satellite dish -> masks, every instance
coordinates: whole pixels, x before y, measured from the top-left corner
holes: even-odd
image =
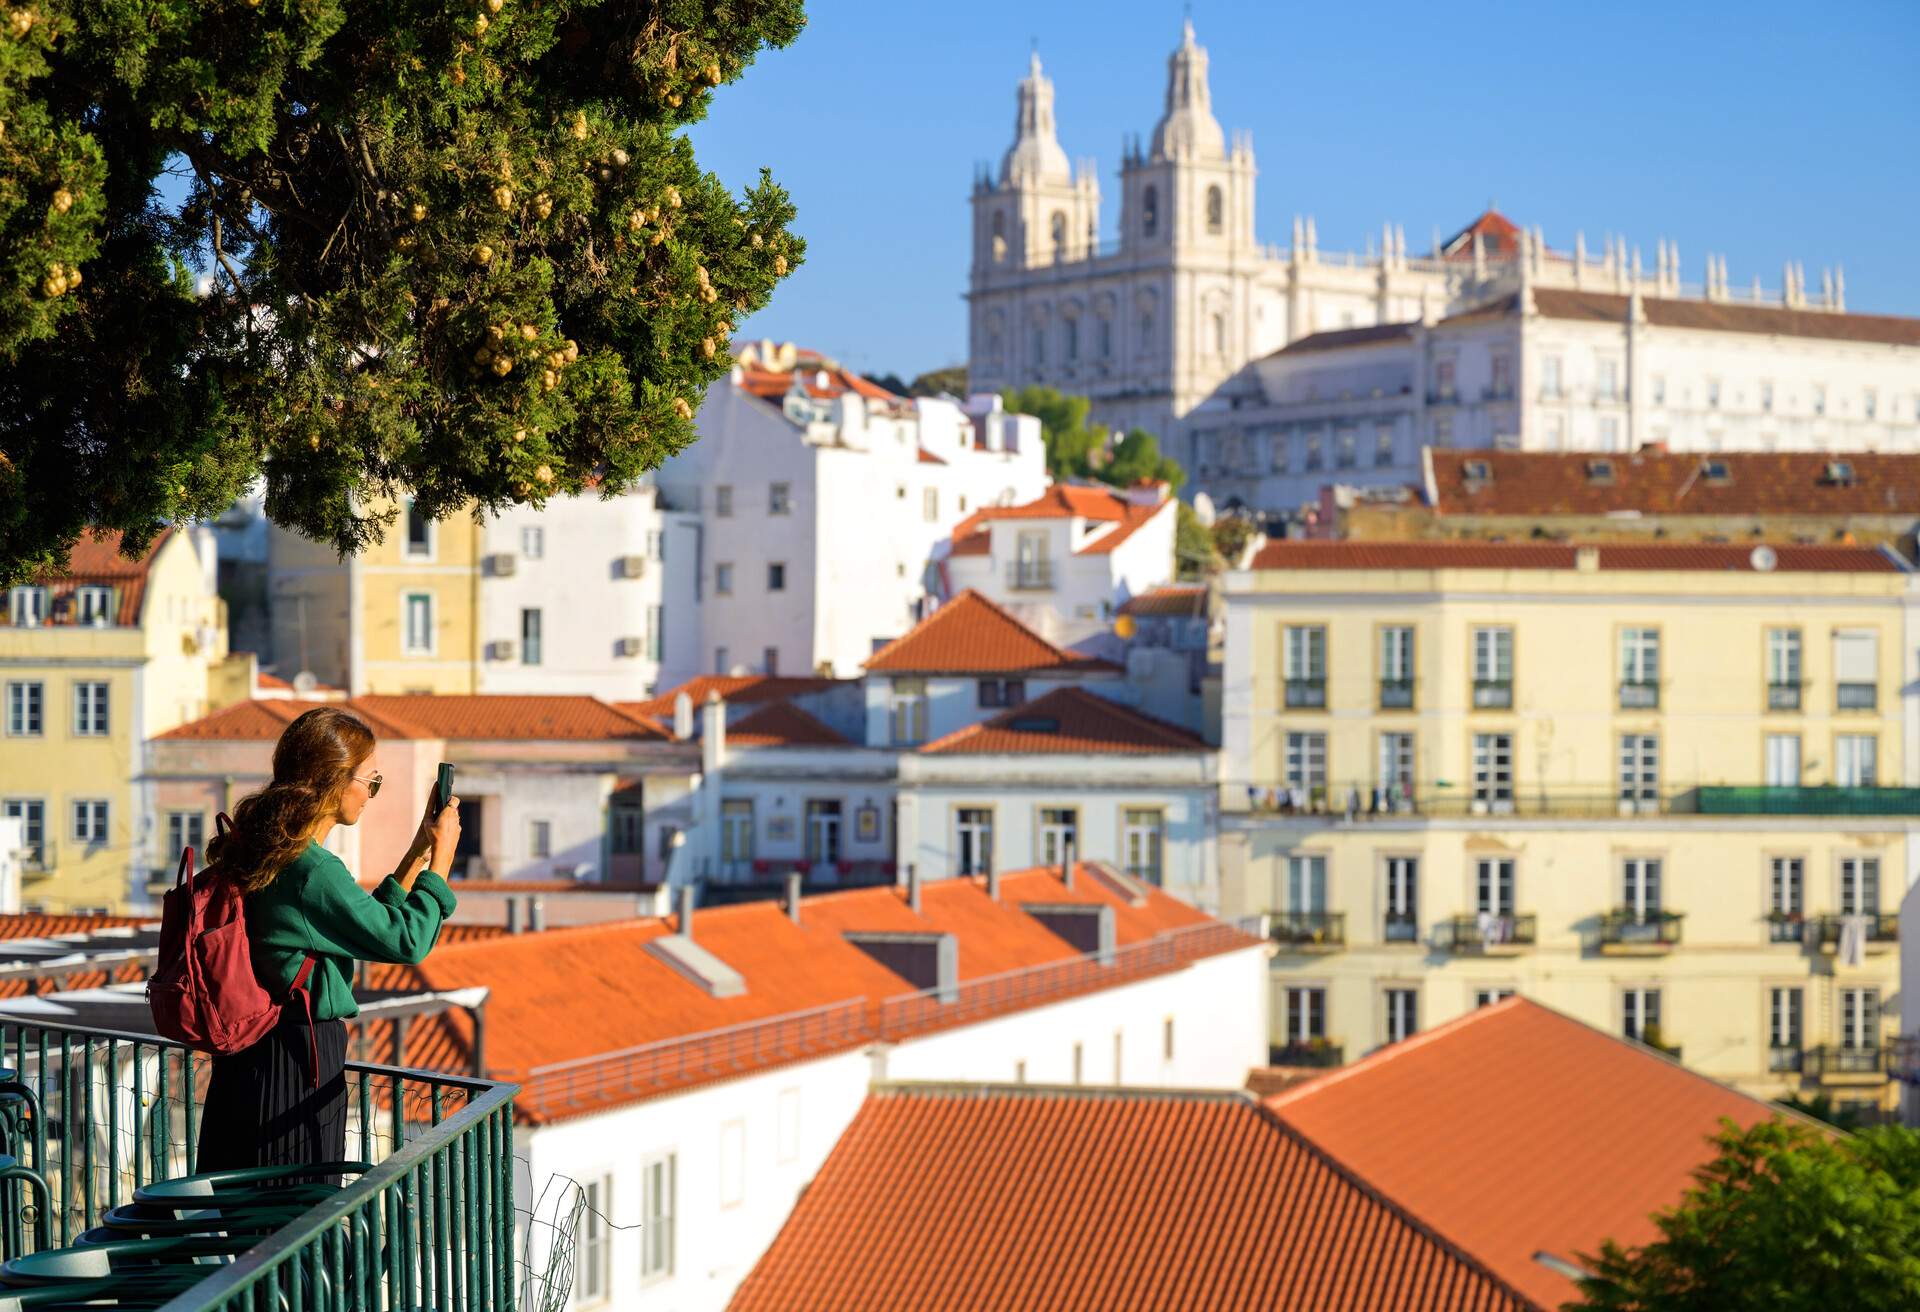
[[[318,687],[317,677],[310,671],[302,670],[296,674],[291,682],[294,690],[301,693],[311,693]]]
[[[1750,565],[1757,572],[1770,572],[1777,566],[1777,556],[1774,550],[1766,545],[1759,545],[1754,547],[1749,556]]]
[[[1217,514],[1213,501],[1205,492],[1199,492],[1194,495],[1192,505],[1196,516],[1204,526],[1211,527],[1215,522]]]

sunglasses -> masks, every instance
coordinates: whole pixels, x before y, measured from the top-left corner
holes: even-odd
[[[358,776],[352,776],[352,780],[368,784],[368,796],[370,800],[378,795],[383,781],[383,776],[377,772],[366,778]]]

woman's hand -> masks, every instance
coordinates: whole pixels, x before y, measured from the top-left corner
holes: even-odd
[[[431,848],[433,852],[428,867],[443,875],[450,875],[461,832],[458,810],[459,801],[458,797],[450,797],[446,804],[430,822]]]

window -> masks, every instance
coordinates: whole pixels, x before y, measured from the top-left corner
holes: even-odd
[[[1050,219],[1050,233],[1053,257],[1056,262],[1063,258],[1067,232],[1066,218],[1063,212],[1055,210]]]
[[[1511,812],[1513,804],[1512,734],[1474,734],[1473,739],[1472,770],[1474,808],[1481,810]]]
[[[963,807],[956,811],[955,819],[959,874],[964,875],[985,874],[991,872],[993,860],[993,810],[989,807]]]
[[[1326,989],[1317,987],[1290,987],[1285,990],[1285,1004],[1284,1033],[1288,1043],[1305,1043],[1326,1038]]]
[[[1175,1017],[1168,1016],[1163,1019],[1163,1060],[1172,1061],[1175,1056]]]
[[[1622,991],[1622,1032],[1625,1037],[1643,1042],[1660,1037],[1660,990],[1656,988],[1630,988]]]
[[[731,518],[733,514],[733,488],[729,485],[717,485],[714,490],[714,511],[716,518]]]
[[[932,523],[938,521],[938,488],[928,487],[923,490],[923,517],[926,522]]]
[[[716,562],[715,571],[714,591],[717,596],[727,596],[732,594],[734,568],[732,562]]]
[[[1407,709],[1413,707],[1414,651],[1414,630],[1411,626],[1393,625],[1380,628],[1380,675],[1379,704],[1382,709]]]
[[[724,799],[721,805],[721,860],[723,864],[734,865],[750,862],[754,856],[755,824],[753,799]]]
[[[664,636],[663,630],[664,616],[663,604],[648,605],[647,616],[647,652],[649,660],[658,661],[662,659]]]
[[[1839,879],[1839,914],[1874,916],[1880,912],[1880,863],[1878,857],[1845,857],[1840,860]]]
[[[1767,630],[1767,648],[1768,710],[1796,710],[1801,706],[1801,631],[1793,628],[1776,628]]]
[[[1636,807],[1657,805],[1659,770],[1657,734],[1629,733],[1620,736],[1618,783],[1617,797],[1621,803]]]
[[[535,560],[544,558],[544,526],[523,526],[521,530],[521,554],[529,560]]]
[[[434,647],[435,635],[433,594],[424,592],[409,592],[402,595],[403,621],[403,650],[410,655],[432,655]]]
[[[1284,767],[1286,784],[1291,788],[1309,790],[1316,800],[1323,798],[1326,785],[1326,733],[1291,731],[1286,734]]]
[[[769,646],[763,649],[762,672],[767,675],[776,675],[778,671],[778,647]]]
[[[102,626],[111,623],[113,594],[110,587],[88,585],[75,589],[76,622],[81,625]]]
[[[72,804],[72,835],[75,842],[86,844],[106,843],[108,836],[109,803],[105,800],[89,800],[76,800]]]
[[[743,1121],[737,1119],[721,1125],[718,1152],[719,1186],[719,1203],[723,1209],[739,1205],[744,1200],[745,1182],[745,1129]]]
[[[1324,466],[1324,438],[1320,429],[1315,428],[1308,431],[1304,443],[1304,468],[1309,471],[1321,470]]]
[[[1797,942],[1801,933],[1800,923],[1804,914],[1804,860],[1796,856],[1776,856],[1769,859],[1770,871],[1768,913],[1771,942]]]
[[[1515,990],[1508,987],[1491,987],[1493,988],[1476,989],[1473,995],[1475,1008],[1491,1005],[1514,995]]]
[[[1556,398],[1562,394],[1562,358],[1556,354],[1542,357],[1541,366],[1542,383],[1541,390],[1543,397]]]
[[[1025,702],[1024,679],[1006,679],[990,678],[978,680],[977,689],[977,704],[981,709],[1008,708],[1020,705]]]
[[[1773,411],[1774,401],[1774,386],[1771,380],[1763,380],[1759,387],[1759,398],[1762,411],[1769,412]]]
[[[1103,360],[1111,357],[1112,331],[1112,325],[1110,319],[1103,315],[1096,320],[1096,337],[1098,356]]]
[[[1142,199],[1142,234],[1149,239],[1157,235],[1158,217],[1158,196],[1156,187],[1149,185],[1144,188]]]
[[[769,484],[769,515],[785,515],[791,512],[790,484],[785,482],[778,482]]]
[[[1019,589],[1043,589],[1052,586],[1048,559],[1049,535],[1043,532],[1021,532],[1016,536],[1012,586]]]
[[[1877,634],[1870,630],[1841,630],[1834,633],[1835,706],[1837,710],[1874,709],[1877,701]]]
[[[1151,808],[1128,808],[1123,811],[1123,855],[1126,874],[1156,886],[1163,883],[1163,855],[1165,822],[1164,811]]]
[[[1596,373],[1596,394],[1599,399],[1612,401],[1619,398],[1619,365],[1617,360],[1605,359],[1598,362]]]
[[[925,740],[927,731],[928,697],[927,684],[925,678],[896,678],[891,681],[890,694],[891,741],[894,745],[903,746],[915,745]]]
[[[1545,449],[1552,451],[1560,451],[1565,449],[1565,424],[1564,417],[1559,415],[1546,416],[1545,429]]]
[[[165,856],[168,861],[174,861],[185,848],[191,846],[198,852],[204,848],[204,814],[200,812],[174,811],[168,813],[166,819],[167,846]]]
[[[780,1090],[777,1101],[776,1158],[779,1163],[786,1163],[796,1160],[800,1152],[801,1124],[801,1089],[797,1086]]]
[[[1357,463],[1357,448],[1358,436],[1356,431],[1350,428],[1341,428],[1336,435],[1336,467],[1340,469],[1353,469]]]
[[[611,849],[616,854],[631,855],[644,853],[644,810],[638,805],[617,804],[610,806],[609,819]]]
[[[1224,223],[1224,206],[1222,189],[1217,185],[1213,185],[1208,188],[1206,195],[1206,220],[1208,232],[1217,234],[1222,231]]]
[[[1062,864],[1065,860],[1068,847],[1078,851],[1077,834],[1077,808],[1041,808],[1039,813],[1040,825],[1040,864],[1050,866]]]
[[[1453,424],[1451,416],[1442,415],[1435,418],[1433,424],[1433,437],[1435,445],[1445,447],[1450,445],[1453,432]]]
[[[1711,408],[1719,408],[1721,399],[1721,384],[1719,379],[1709,379],[1706,386],[1707,405]]]
[[[1628,857],[1622,861],[1622,908],[1640,922],[1659,917],[1662,910],[1661,899],[1661,859],[1649,857]]]
[[[1212,340],[1214,355],[1223,356],[1227,353],[1228,340],[1227,318],[1225,314],[1217,312],[1212,316]]]
[[[1836,754],[1835,783],[1843,787],[1871,787],[1877,783],[1876,754],[1877,740],[1874,735],[1856,734],[1842,734],[1835,737]]]
[[[1475,862],[1475,914],[1506,918],[1515,915],[1515,861],[1511,858],[1477,858]]]
[[[542,642],[543,619],[541,610],[537,608],[522,608],[520,619],[520,648],[521,662],[526,665],[540,665],[543,659]]]
[[[1659,630],[1647,628],[1627,628],[1620,631],[1620,675],[1619,704],[1622,709],[1646,709],[1658,706],[1659,652]]]
[[[1386,880],[1385,914],[1383,940],[1387,942],[1418,942],[1418,860],[1412,856],[1387,857],[1385,870]]]
[[[1826,408],[1826,388],[1822,385],[1815,385],[1812,390],[1812,410],[1817,415],[1824,415]]]
[[[532,819],[529,823],[529,856],[534,859],[545,859],[552,857],[552,822],[547,819]]]
[[[11,589],[9,595],[9,606],[10,622],[14,627],[30,627],[46,623],[48,607],[48,592],[44,587],[30,586],[18,586]]]
[[[40,736],[44,731],[44,685],[36,680],[7,683],[7,733],[11,736]]]
[[[1437,400],[1452,401],[1456,396],[1455,363],[1450,360],[1439,360],[1434,365],[1434,391]]]
[[[1793,787],[1801,783],[1801,742],[1798,734],[1768,734],[1765,740],[1765,784],[1770,787]]]
[[[1863,395],[1863,415],[1870,420],[1877,417],[1877,392],[1871,388],[1867,388]]]
[[[1840,1039],[1842,1048],[1855,1050],[1879,1048],[1880,1044],[1880,997],[1878,988],[1856,988],[1841,989]]]
[[[1409,1037],[1418,1030],[1417,1009],[1417,990],[1409,988],[1391,988],[1384,991],[1385,1009],[1385,1042],[1396,1043]]]
[[[7,799],[0,807],[0,817],[18,819],[22,822],[21,840],[24,859],[31,864],[42,866],[46,865],[45,803],[38,799]]]
[[[1800,1070],[1803,1030],[1804,990],[1799,987],[1774,987],[1769,989],[1769,1069],[1776,1072]]]
[[[767,589],[771,592],[777,592],[784,591],[786,587],[786,567],[784,562],[770,562],[767,569]]]
[[[1473,707],[1482,709],[1509,708],[1513,705],[1513,629],[1503,626],[1472,629]]]
[[[1664,405],[1666,401],[1666,380],[1664,374],[1655,374],[1652,378],[1653,401],[1655,405]]]
[[[714,672],[724,674],[729,671],[729,649],[725,646],[716,646],[714,654]]]
[[[1613,451],[1620,449],[1619,422],[1616,418],[1606,417],[1599,420],[1599,445],[1602,450]]]
[[[1491,360],[1491,396],[1496,399],[1509,397],[1513,394],[1512,360],[1510,356],[1505,354],[1494,354]]]
[[[106,736],[109,732],[109,684],[104,681],[80,681],[73,684],[73,733],[77,736]]]
[[[1287,625],[1284,632],[1285,688],[1285,705],[1291,708],[1324,708],[1326,704],[1326,629],[1324,625]]]
[[[1375,427],[1374,464],[1376,468],[1390,467],[1394,462],[1395,456],[1393,430],[1390,425],[1382,424]]]
[[[584,1209],[580,1222],[574,1302],[578,1305],[588,1305],[604,1301],[611,1293],[611,1177],[603,1176],[582,1186],[584,1197]]]
[[[654,1279],[669,1275],[673,1272],[676,1157],[672,1153],[644,1161],[641,1172],[642,1186],[641,1242],[642,1248],[641,1274],[643,1279]]]
[[[645,537],[645,555],[650,559],[664,561],[665,535],[663,531],[657,530],[649,530]]]
[[[433,554],[433,522],[418,510],[413,500],[409,498],[406,502],[405,517],[405,556],[412,559],[430,559]]]

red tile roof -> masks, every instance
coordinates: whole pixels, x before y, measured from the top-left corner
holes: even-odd
[[[1488,451],[1464,452],[1430,448],[1434,512],[1440,515],[1530,516],[1610,514],[1630,510],[1645,516],[1847,515],[1912,517],[1920,514],[1920,455],[1868,453],[1738,453],[1686,454],[1652,451],[1614,455]],[[1704,470],[1708,460],[1725,467],[1726,479],[1707,479]],[[1828,477],[1831,465],[1844,461],[1852,477],[1844,481]],[[1470,462],[1482,477],[1468,477]]]
[[[1442,258],[1471,260],[1473,252],[1473,236],[1481,236],[1485,254],[1490,257],[1514,255],[1518,247],[1517,239],[1522,229],[1490,206],[1465,227],[1442,242],[1439,254]]]
[[[1035,500],[1018,506],[983,507],[963,519],[952,532],[949,556],[972,556],[990,554],[990,536],[987,525],[996,520],[1079,519],[1117,526],[1073,548],[1076,554],[1108,554],[1157,514],[1173,506],[1172,498],[1150,504],[1140,504],[1110,488],[1056,483]]]
[[[1542,1251],[1576,1264],[1608,1237],[1633,1246],[1655,1237],[1650,1213],[1678,1203],[1694,1169],[1714,1155],[1707,1139],[1724,1116],[1743,1126],[1766,1119],[1778,1109],[1689,1070],[1665,1057],[1517,996],[1481,1009],[1268,1099],[1268,1106],[1332,1157],[1543,1307],[1554,1308],[1576,1296],[1574,1283],[1533,1259]]]
[[[142,556],[132,559],[121,554],[122,532],[116,531],[89,530],[82,534],[70,552],[65,570],[47,572],[35,578],[34,583],[48,590],[48,623],[56,625],[78,624],[77,604],[72,600],[77,588],[88,586],[108,587],[114,592],[112,625],[137,628],[141,621],[141,612],[149,570],[158,553],[174,534],[172,528],[161,529]],[[11,608],[0,608],[0,627],[11,626]]]
[[[948,464],[945,460],[921,446],[918,450],[918,464],[943,465]]]
[[[670,724],[678,694],[685,691],[697,710],[713,694],[732,704],[750,704],[787,699],[800,694],[823,691],[836,685],[838,681],[832,678],[808,676],[726,675],[700,675],[643,701],[615,703],[621,710]]]
[[[359,714],[379,736],[395,738],[441,738],[451,740],[569,740],[662,739],[671,736],[656,722],[591,697],[568,695],[414,695],[369,695],[330,704]],[[292,720],[314,708],[309,702],[275,698],[244,701],[157,736],[166,739],[275,740]]]
[[[1055,689],[1034,700],[919,747],[921,754],[1112,754],[1135,755],[1210,752],[1208,743],[1184,729],[1076,687]]]
[[[1209,590],[1206,584],[1178,585],[1163,585],[1128,599],[1120,608],[1120,614],[1144,617],[1203,618],[1207,615]]]
[[[1254,555],[1251,569],[1335,569],[1356,570],[1417,569],[1575,570],[1579,548],[1576,544],[1455,541],[1324,541],[1282,540],[1270,542]],[[1598,569],[1630,571],[1723,571],[1756,572],[1751,560],[1755,547],[1677,542],[1656,544],[1599,544]],[[1772,546],[1777,573],[1893,573],[1904,568],[1893,557],[1873,546]]]
[[[777,401],[790,391],[797,377],[808,394],[817,399],[832,399],[851,391],[869,400],[904,406],[910,402],[816,352],[800,350],[790,371],[770,368],[761,363],[740,363],[737,386],[755,396]]]
[[[1206,1309],[1210,1312],[1519,1312],[1525,1301],[1239,1093],[1011,1086],[883,1085],[873,1091],[728,1307],[735,1312],[904,1308],[925,1312]]]
[[[726,738],[729,746],[851,746],[848,739],[813,716],[787,702],[775,702],[758,709],[727,727]]]
[[[71,934],[93,934],[102,930],[136,928],[147,926],[158,928],[158,916],[129,916],[73,914],[10,913],[0,915],[0,940],[49,937]]]
[[[1409,340],[1418,324],[1413,322],[1401,322],[1316,332],[1302,337],[1275,351],[1271,355],[1296,355]]]
[[[1687,330],[1787,336],[1920,347],[1920,318],[1863,314],[1729,302],[1641,297],[1649,325]],[[1545,318],[1596,323],[1624,324],[1629,312],[1629,295],[1584,290],[1535,287],[1532,291],[1536,311]],[[1445,324],[1476,323],[1508,317],[1519,313],[1519,293],[1515,292],[1441,321]]]
[[[973,589],[966,589],[906,634],[883,647],[864,663],[867,670],[883,673],[946,673],[965,674],[1060,671],[1111,672],[1117,668],[1109,663],[1079,655],[1047,641]]]

